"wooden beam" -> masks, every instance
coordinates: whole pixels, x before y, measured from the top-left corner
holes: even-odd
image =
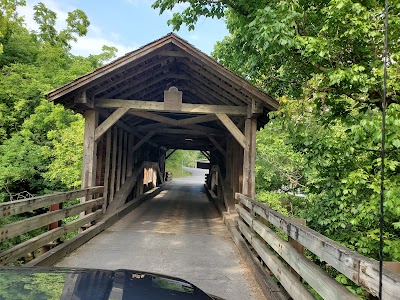
[[[128,108],[118,108],[104,121],[96,128],[95,133],[95,139],[96,141],[112,126],[130,109]]]
[[[221,153],[225,158],[227,155],[227,154],[225,150],[217,141],[213,136],[209,135],[208,136],[208,137],[210,140],[214,145]]]
[[[162,65],[160,66],[163,67],[168,64],[170,58],[160,60],[156,60],[150,63],[145,64],[137,69],[136,69],[129,75],[123,75],[121,76],[122,78],[115,79],[108,83],[100,87],[94,91],[95,96],[96,95],[101,93],[112,87],[114,87],[121,83],[125,81],[129,84],[135,83],[136,85],[148,79],[149,77],[143,75],[143,72],[144,73],[150,69],[158,65]],[[131,78],[136,76],[140,79],[136,80],[130,81]],[[151,75],[155,75],[155,72],[151,72]]]
[[[116,191],[118,192],[121,186],[122,165],[123,139],[124,132],[123,129],[119,129],[118,134],[118,149],[117,166],[116,185]]]
[[[191,84],[202,91],[203,93],[211,95],[218,100],[223,102],[228,105],[242,105],[247,102],[240,100],[246,96],[239,93],[234,91],[232,87],[226,87],[225,89],[220,85],[226,85],[223,81],[217,84],[213,81],[209,79],[211,74],[200,74],[193,70],[190,71],[190,67],[187,67],[187,70],[184,70],[185,74],[189,74],[196,80],[192,80]],[[226,91],[227,89],[231,94]]]
[[[247,106],[236,106],[214,105],[198,104],[194,104],[182,103],[182,110],[164,110],[164,102],[150,101],[133,100],[115,99],[95,99],[95,106],[98,108],[116,108],[123,107],[132,109],[136,110],[147,111],[176,112],[180,113],[201,114],[206,114],[217,113],[229,115],[240,116],[247,116]]]
[[[0,253],[0,265],[4,265],[8,263],[11,263],[20,258],[31,252],[56,240],[64,235],[98,219],[102,215],[102,211],[99,210],[89,214],[82,218],[63,225],[60,227],[44,233],[38,236],[34,237]]]
[[[150,73],[143,76],[138,80],[135,82],[128,82],[122,86],[116,89],[105,94],[103,96],[107,98],[112,97],[121,93],[126,92],[130,89],[134,88],[142,90],[143,89],[153,84],[152,80],[156,79],[157,81],[165,79],[166,75],[167,74],[172,72],[169,68],[163,69],[165,68],[160,68],[162,69],[157,69],[154,73]]]
[[[173,126],[177,126],[177,121],[174,119],[163,116],[150,112],[141,111],[137,111],[130,109],[129,112],[129,114],[137,116],[143,118],[158,122],[168,124]]]
[[[121,184],[122,185],[125,183],[127,166],[127,161],[128,143],[128,134],[125,130],[123,137],[124,138],[123,143],[123,150],[122,167]]]
[[[312,295],[300,281],[294,276],[274,253],[265,244],[256,238],[254,233],[248,228],[243,221],[239,220],[238,223],[238,229],[249,242],[254,249],[271,271],[278,279],[279,281],[285,289],[292,297],[291,299],[302,300],[311,300],[316,299]],[[325,298],[328,299],[335,299],[333,298]]]
[[[8,202],[0,203],[0,217],[12,216],[35,210],[39,208],[47,207],[54,204],[58,203],[62,203],[70,199],[90,196],[94,194],[103,192],[103,187],[98,186],[96,187],[84,188],[84,189],[58,193],[47,195],[40,196]]]
[[[243,173],[243,186],[242,193],[250,197],[255,197],[255,170],[256,148],[256,139],[257,123],[257,119],[246,119],[245,124],[245,135],[246,137],[244,150]]]
[[[210,155],[206,152],[207,151],[201,150],[200,151],[209,161],[210,159]]]
[[[107,131],[106,142],[106,154],[105,163],[104,184],[104,191],[103,196],[105,200],[104,210],[105,210],[108,204],[109,197],[108,194],[109,193],[110,177],[111,156],[112,135],[111,128]]]
[[[350,299],[354,300],[358,299],[355,295],[350,292],[347,288],[338,282],[317,265],[311,261],[304,255],[296,250],[290,243],[285,241],[275,233],[272,229],[260,222],[254,219],[254,217],[242,207],[238,205],[236,205],[237,210],[242,218],[262,239],[262,241],[253,235],[249,241],[252,244],[256,241],[262,244],[266,241],[272,249],[276,251],[315,291],[324,299],[334,299],[339,300]],[[296,274],[291,273],[289,269],[285,268],[284,273],[290,276],[286,280],[296,278],[295,282],[301,283]],[[294,298],[298,295],[296,293],[290,293]],[[292,286],[292,281],[288,284]],[[280,279],[283,279],[281,275]]]
[[[114,124],[117,126],[132,134],[134,136],[141,138],[143,138],[143,135],[133,129],[132,127],[121,121],[118,121]],[[100,110],[99,113],[101,116],[106,117],[110,116],[110,114],[102,110]],[[154,143],[150,142],[148,142],[151,146],[156,147],[160,147],[160,146]]]
[[[63,219],[67,217],[76,215],[85,210],[96,207],[104,203],[104,198],[96,198],[98,199],[91,200],[65,208],[55,211],[46,213],[29,218],[2,226],[0,230],[0,241],[4,241],[23,234],[38,228],[58,221]]]
[[[95,129],[97,126],[98,119],[98,115],[96,111],[92,110],[87,110],[84,114],[85,121],[84,138],[84,150],[82,176],[82,188],[85,188],[95,186],[96,163],[96,159],[97,143],[95,140]]]
[[[133,146],[133,136],[129,134],[128,136],[128,140],[127,163],[127,171],[126,176],[129,177],[132,175],[133,167],[133,156],[131,150]]]
[[[142,84],[135,89],[134,90],[130,90],[126,89],[126,92],[121,94],[122,95],[118,97],[120,98],[124,98],[129,96],[140,92],[147,89],[152,86],[153,86],[162,81],[168,79],[190,79],[185,75],[174,73],[173,73],[167,70],[165,75],[158,77],[155,78],[151,77],[153,79],[146,85]],[[158,89],[158,85],[152,88]],[[108,96],[105,97],[108,98]]]
[[[203,126],[195,124],[183,124],[178,120],[159,115],[154,113],[148,112],[129,110],[129,112],[127,113],[137,116],[158,122],[170,125],[176,127],[181,127],[183,128],[195,130],[218,134],[223,134],[225,133],[220,130]],[[159,128],[160,124],[150,124],[148,125],[140,126],[135,129],[139,131],[144,129],[144,127],[146,131],[149,127],[149,125],[154,125],[149,128]]]
[[[219,119],[229,131],[232,135],[238,142],[243,148],[245,148],[246,142],[246,138],[243,134],[236,126],[233,122],[227,115],[228,114],[220,113],[216,113],[216,115]]]
[[[173,151],[172,151],[167,155],[165,159],[167,160],[172,154],[173,156],[173,152],[174,153],[179,149],[173,149]]]
[[[193,124],[204,123],[214,121],[218,119],[214,114],[210,114],[208,115],[203,115],[189,118],[178,120],[177,121],[178,124],[181,125],[186,125]]]
[[[325,262],[354,282],[354,283],[363,287],[371,294],[378,296],[379,284],[379,262],[355,252],[311,229],[299,223],[291,218],[284,216],[278,212],[273,210],[268,206],[244,195],[236,193],[235,198],[261,218],[266,220],[292,238],[297,241]],[[383,288],[383,295],[382,299],[397,299],[400,294],[400,276],[384,267],[382,280]]]
[[[133,147],[131,151],[134,152],[138,149],[146,142],[156,133],[154,132],[150,132],[145,136]]]
[[[117,165],[117,159],[118,145],[117,141],[118,137],[118,128],[114,126],[113,135],[112,150],[111,169],[110,194],[109,201],[110,204],[113,201],[115,192],[116,171]]]

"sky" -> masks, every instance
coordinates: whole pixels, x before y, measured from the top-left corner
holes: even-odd
[[[57,13],[58,21],[56,27],[59,30],[65,28],[65,21],[68,12],[77,9],[83,10],[91,23],[87,35],[78,39],[77,43],[73,44],[71,52],[76,55],[86,56],[90,54],[99,54],[103,45],[113,46],[118,49],[117,56],[121,56],[153,41],[162,37],[172,31],[172,27],[168,26],[167,22],[172,16],[172,12],[166,12],[162,15],[159,15],[159,11],[151,8],[153,0],[48,0],[43,0],[39,1],[31,0],[27,0],[27,6],[18,9],[19,14],[24,16],[25,22],[29,29],[34,30],[38,28],[37,24],[33,21],[33,8],[37,3],[42,2],[47,7]],[[222,40],[224,36],[228,34],[225,24],[223,20],[211,19],[202,18],[197,24],[195,30],[189,32],[184,25],[177,34],[207,54],[211,53],[216,42]],[[187,6],[184,4],[180,4],[174,11],[181,11]]]

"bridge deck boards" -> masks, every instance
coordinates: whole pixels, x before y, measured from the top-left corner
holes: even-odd
[[[261,290],[240,257],[240,255],[213,206],[208,200],[202,189],[203,176],[175,179],[157,197],[145,203],[105,231],[88,242],[56,265],[66,267],[82,267],[112,269],[123,268],[147,271],[166,274],[183,278],[193,283],[207,292],[232,300],[263,299]]]

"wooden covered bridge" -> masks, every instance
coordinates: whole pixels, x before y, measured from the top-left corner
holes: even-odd
[[[268,113],[278,108],[278,102],[174,34],[169,34],[49,93],[48,99],[82,114],[85,119],[82,189],[0,204],[0,216],[16,215],[51,206],[50,210],[25,220],[0,227],[0,239],[3,241],[49,224],[49,231],[0,253],[0,261],[4,266],[39,248],[48,251],[31,261],[27,265],[105,268],[126,268],[165,273],[185,278],[205,290],[228,299],[312,299],[316,293],[326,299],[357,299],[352,293],[304,255],[304,247],[372,295],[378,295],[378,262],[360,255],[311,230],[297,221],[286,217],[255,201],[256,130],[268,122]],[[204,175],[166,182],[165,161],[175,149],[199,150],[210,160],[210,167],[204,187]],[[400,299],[400,276],[386,268],[384,274],[384,299]],[[78,196],[82,203],[62,208],[57,205]],[[67,233],[79,229],[80,233],[64,243],[60,239]],[[60,224],[60,220],[79,213],[81,217],[73,222]],[[288,239],[282,239],[272,228],[279,229]],[[232,239],[238,247],[233,247]]]

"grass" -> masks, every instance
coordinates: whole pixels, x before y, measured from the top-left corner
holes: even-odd
[[[166,170],[172,173],[174,179],[175,178],[186,177],[191,175],[191,173],[185,170],[184,171],[180,165],[179,167],[173,166],[168,166],[167,165]]]

